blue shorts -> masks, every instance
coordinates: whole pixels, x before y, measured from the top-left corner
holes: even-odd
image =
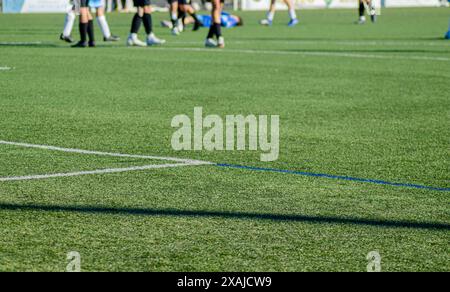
[[[98,8],[105,7],[105,5],[104,0],[89,0],[89,7],[92,8],[96,8],[96,9]]]

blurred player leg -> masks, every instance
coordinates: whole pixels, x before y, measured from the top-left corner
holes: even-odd
[[[186,13],[190,15],[194,20],[194,25],[193,30],[196,31],[202,26],[202,24],[199,18],[196,13],[195,9],[193,8],[191,4],[191,0],[179,0],[179,6],[181,11],[186,15]],[[185,23],[185,19],[183,17],[182,21],[183,25]]]
[[[449,21],[449,26],[447,34],[445,35],[445,39],[450,39],[450,23]]]
[[[80,41],[72,47],[81,47],[83,48],[88,46],[92,47],[95,46],[94,34],[93,29],[92,16],[89,11],[89,0],[74,0],[75,6],[78,6],[80,12],[79,23]],[[89,43],[88,45],[87,38],[89,34]]]
[[[359,0],[359,18],[357,22],[357,24],[364,24],[366,23],[366,19],[365,15],[366,11],[370,16],[372,22],[375,23],[377,18],[375,5],[373,3],[371,0]]]
[[[269,10],[267,13],[266,18],[261,20],[260,23],[262,25],[270,26],[272,25],[276,10],[275,4],[276,6],[276,0],[271,0],[271,2]]]
[[[221,30],[221,19],[223,0],[212,0],[212,14],[211,12],[212,22],[205,43],[206,48],[207,47],[212,47],[223,48],[225,47],[225,43]],[[217,41],[213,38],[216,37]]]
[[[366,21],[365,13],[365,9],[364,0],[359,0],[359,6],[358,10],[359,14],[359,18],[357,22],[359,24],[364,24]]]
[[[76,19],[75,7],[74,7],[66,14],[64,28],[62,34],[60,35],[60,39],[64,41],[69,43],[73,43],[74,41],[71,35],[72,35],[73,26]]]
[[[178,19],[179,17],[178,11],[179,9],[178,4],[178,0],[168,0],[169,6],[170,6],[169,9],[170,18],[172,25],[171,30],[172,28],[172,34],[175,35],[179,35],[180,32]]]
[[[289,28],[290,27],[296,26],[299,22],[297,18],[296,12],[295,9],[295,5],[292,0],[284,0],[288,8],[288,9],[290,20],[288,24]]]
[[[138,9],[138,11],[133,18],[130,35],[126,43],[130,46],[140,46],[155,45],[164,44],[166,40],[162,40],[156,37],[153,32],[152,16],[151,13],[152,12],[150,0],[134,0],[134,4]],[[140,27],[143,22],[147,35],[147,41],[143,42],[138,39],[138,34]]]
[[[292,0],[284,0],[284,2],[287,6],[290,19],[288,26],[291,27],[296,26],[299,22],[296,15],[295,6]],[[266,19],[261,20],[260,23],[262,25],[271,26],[273,22],[276,10],[276,0],[271,0],[271,2],[269,10],[267,13]]]
[[[105,43],[106,42],[115,42],[120,40],[121,39],[117,36],[111,34],[110,28],[105,16],[105,7],[106,6],[102,5],[98,7],[96,7],[96,9],[97,21],[99,25],[103,35]]]

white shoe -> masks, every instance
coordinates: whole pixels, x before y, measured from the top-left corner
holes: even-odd
[[[165,20],[161,21],[161,26],[164,27],[171,29],[173,28],[173,25],[171,21],[170,21]]]
[[[366,23],[366,19],[363,15],[362,17],[360,17],[358,21],[356,23],[361,25]]]
[[[220,48],[225,48],[225,42],[224,37],[220,36],[218,39],[217,43],[217,47]]]
[[[266,26],[270,26],[272,25],[272,21],[267,19],[264,19],[260,20],[260,25]]]
[[[172,30],[172,35],[176,36],[180,35],[180,31],[179,31],[178,27],[174,27]]]
[[[211,48],[215,47],[213,48],[217,47],[218,44],[217,43],[214,39],[210,38],[207,38],[205,42],[205,47]]]
[[[137,34],[132,34],[128,37],[127,41],[127,45],[130,46],[145,47],[148,45],[144,42],[139,40],[137,36]]]
[[[184,25],[181,19],[178,19],[177,23],[176,24],[177,30],[178,28],[179,33],[182,33],[184,30]]]
[[[157,45],[161,45],[166,43],[166,41],[162,39],[157,38],[152,32],[147,38],[147,44],[148,46]]]

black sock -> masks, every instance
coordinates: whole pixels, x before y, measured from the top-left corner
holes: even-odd
[[[221,28],[221,24],[219,23],[214,23],[215,29],[215,34],[217,37],[218,38],[222,36]]]
[[[142,18],[140,17],[138,13],[136,13],[132,21],[131,32],[136,34],[138,33],[142,22]]]
[[[363,2],[361,1],[359,5],[359,15],[360,17],[364,16],[365,12],[365,7]]]
[[[88,24],[87,25],[87,33],[89,37],[89,41],[92,42],[96,41],[95,40],[94,35],[94,29],[93,20],[89,20]]]
[[[88,24],[86,23],[82,23],[80,20],[79,25],[80,41],[84,43],[85,41],[86,43],[87,38]]]
[[[190,15],[194,18],[195,22],[200,22],[200,19],[199,21],[198,17],[195,12],[190,14]]]
[[[213,38],[216,33],[215,31],[216,27],[214,24],[211,24],[207,37],[208,38]]]
[[[143,21],[144,25],[147,35],[148,35],[152,33],[152,18],[151,14],[145,13],[143,17]]]
[[[184,25],[184,20],[186,16],[186,13],[182,11],[179,11],[178,18],[182,20],[182,24]]]

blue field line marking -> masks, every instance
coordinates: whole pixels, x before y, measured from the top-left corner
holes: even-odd
[[[312,177],[318,177],[332,179],[351,181],[365,183],[394,186],[397,187],[403,187],[421,189],[437,191],[446,192],[450,192],[450,188],[442,188],[422,185],[406,183],[402,183],[390,182],[381,180],[360,178],[345,176],[316,173],[298,171],[267,168],[254,167],[238,165],[228,164],[216,164],[216,166],[220,167],[240,169],[256,171],[281,173],[298,175]]]

